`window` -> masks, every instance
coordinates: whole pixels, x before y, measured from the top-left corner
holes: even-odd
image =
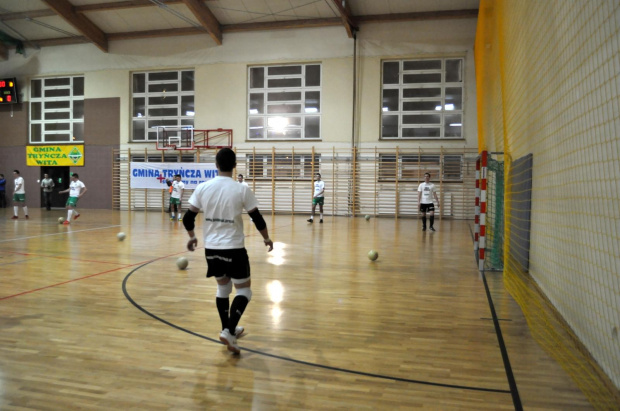
[[[444,139],[463,138],[463,58],[384,61],[382,77],[382,122],[381,139]]]
[[[248,98],[248,140],[305,139],[321,139],[321,64],[302,64],[300,65],[272,66],[249,67]]]
[[[30,101],[30,143],[62,143],[83,142],[84,136],[84,76],[69,76],[31,80]]]
[[[415,155],[407,154],[399,155],[397,164],[395,155],[381,154],[379,161],[379,179],[382,180],[394,181],[398,175],[399,181],[423,181],[425,172],[431,173],[431,180],[438,181],[441,173],[441,180],[448,182],[458,182],[462,181],[462,155],[443,155],[443,167],[441,161],[441,155]]]
[[[131,158],[131,162],[162,162],[162,158],[160,154],[149,155],[145,158],[144,154],[132,154]],[[168,163],[179,162],[179,155],[164,155],[163,162]],[[190,163],[194,163],[195,159],[193,154],[185,155],[185,154],[181,156],[180,162]]]
[[[163,126],[177,128],[194,126],[194,70],[179,70],[177,71],[153,72],[138,72],[132,74],[132,141],[157,141],[157,136],[156,126]]]
[[[294,155],[288,154],[286,155],[249,155],[246,157],[248,178],[270,178],[275,174],[275,179],[292,180],[290,179],[301,180],[307,180],[312,179],[313,173],[312,154],[296,154]],[[320,154],[314,154],[314,173],[318,172],[320,164]]]

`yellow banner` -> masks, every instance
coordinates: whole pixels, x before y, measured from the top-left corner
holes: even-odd
[[[27,166],[84,166],[84,145],[35,145],[33,146],[27,146]]]

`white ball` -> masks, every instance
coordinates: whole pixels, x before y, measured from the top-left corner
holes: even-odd
[[[40,183],[40,181],[41,180],[37,179],[37,183]]]
[[[119,241],[123,241],[126,237],[125,233],[123,232],[119,232],[117,235],[117,237]]]

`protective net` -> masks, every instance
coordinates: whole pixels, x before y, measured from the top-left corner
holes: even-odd
[[[534,336],[570,374],[597,409],[617,409],[619,404],[620,370],[620,100],[620,2],[616,0],[565,1],[561,0],[481,0],[475,48],[480,151],[504,152],[504,278],[506,286],[522,309]],[[497,226],[491,232],[497,236]]]

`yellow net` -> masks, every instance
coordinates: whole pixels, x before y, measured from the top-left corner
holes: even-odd
[[[620,385],[620,126],[620,0],[481,0],[475,48],[479,131],[479,149],[503,153],[505,177],[504,266],[505,284],[524,312],[533,335],[563,366],[597,409],[617,409],[620,399],[618,392]],[[530,155],[530,162],[521,161]]]

